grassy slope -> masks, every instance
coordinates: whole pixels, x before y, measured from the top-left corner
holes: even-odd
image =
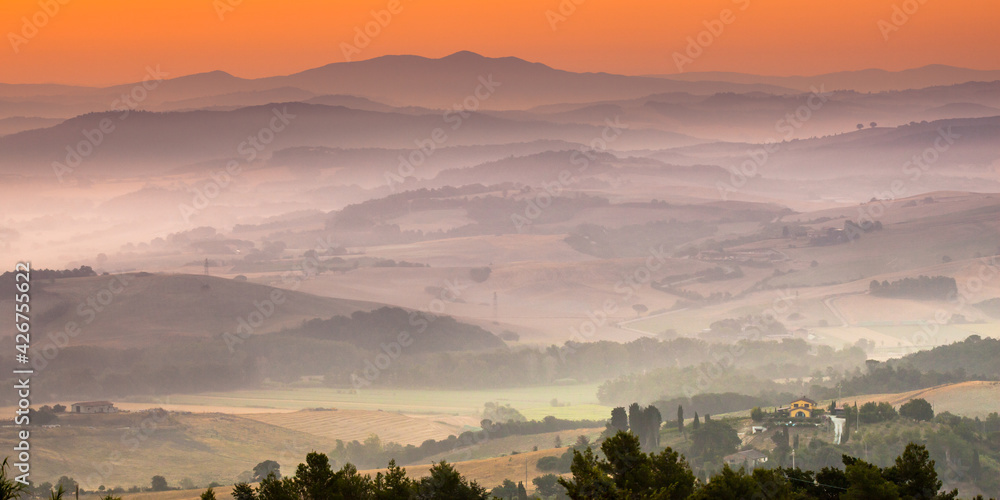
[[[267,301],[274,288],[257,284],[207,276],[189,275],[145,275],[126,274],[121,277],[103,276],[57,280],[53,283],[39,282],[33,288],[32,303],[36,330],[63,330],[69,321],[79,324],[82,332],[74,338],[74,345],[106,345],[120,347],[142,346],[175,335],[210,337],[226,332],[236,333],[239,318],[245,318],[256,310],[254,303]],[[327,298],[281,289],[284,300],[254,333],[264,333],[300,324],[302,320],[350,313],[360,309],[369,310],[378,305],[359,301]],[[0,302],[0,310],[12,310],[13,296],[5,296]],[[13,335],[13,323],[0,325],[0,336]],[[96,304],[100,311],[88,304],[88,300],[102,300],[105,305]]]

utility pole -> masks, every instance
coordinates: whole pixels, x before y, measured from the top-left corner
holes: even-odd
[[[792,452],[792,469],[795,469],[795,450],[793,447]]]

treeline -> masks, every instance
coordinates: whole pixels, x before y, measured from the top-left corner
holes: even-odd
[[[880,363],[872,361],[869,365],[867,372],[842,381],[837,387],[814,384],[809,391],[813,398],[824,399],[836,398],[839,394],[843,396],[851,396],[867,394],[896,393],[911,391],[940,385],[968,381],[969,377],[960,368],[953,372],[940,373],[935,371],[929,371],[925,372],[918,369],[904,366],[896,368],[887,363]]]
[[[1000,470],[997,466],[1000,461],[1000,417],[995,411],[985,419],[962,417],[945,412],[935,415],[930,424],[901,422],[883,408],[880,412],[877,407],[861,413],[860,431],[855,425],[856,414],[852,412],[845,428],[844,436],[847,440],[842,445],[834,445],[818,439],[812,439],[795,447],[797,465],[804,469],[817,470],[843,467],[843,455],[866,456],[871,465],[886,468],[895,465],[897,457],[904,452],[909,442],[925,446],[936,472],[950,484],[957,485],[970,484],[992,497],[1000,496]],[[791,463],[790,450],[781,457],[772,452],[769,462],[772,466],[787,466]],[[904,405],[899,410],[901,416],[905,416]],[[865,424],[866,418],[873,423]]]
[[[690,414],[721,414],[744,410],[750,408],[765,406],[774,406],[785,404],[795,396],[790,393],[768,395],[767,397],[748,395],[731,392],[723,393],[707,393],[697,394],[691,397],[678,397],[665,400],[658,400],[653,403],[662,413],[667,415],[681,407]]]
[[[853,395],[902,392],[973,380],[1000,380],[1000,363],[995,362],[1000,356],[1000,339],[983,338],[978,335],[971,335],[966,340],[882,362],[868,360],[866,371],[839,382],[839,387],[827,385],[813,385],[809,393],[817,399],[827,399],[837,397],[838,392],[843,396]]]
[[[428,475],[420,479],[409,478],[405,470],[396,466],[395,462],[390,461],[386,472],[379,472],[373,477],[359,474],[355,466],[349,463],[335,473],[327,456],[313,451],[307,455],[305,463],[299,465],[294,476],[282,478],[272,475],[262,480],[256,488],[246,483],[239,483],[234,486],[232,493],[233,500],[296,500],[341,499],[373,500],[380,499],[429,499],[490,500],[488,492],[476,482],[467,480],[451,465],[443,460],[431,467]],[[215,500],[214,490],[209,489],[200,497],[204,500]]]
[[[1000,365],[997,361],[1000,357],[1000,339],[972,335],[962,341],[907,355],[902,358],[888,361],[890,365],[900,367],[909,367],[929,371],[963,373],[970,378],[992,380],[1000,379]]]
[[[393,351],[385,354],[394,357],[402,355],[402,351],[420,352],[463,351],[506,349],[506,344],[496,336],[480,327],[460,322],[449,316],[438,316],[409,311],[394,307],[383,307],[372,311],[357,311],[348,316],[336,316],[326,320],[320,319],[306,320],[299,328],[282,331],[278,335],[307,337],[346,343],[360,349],[376,352],[380,350]]]
[[[668,448],[658,453],[643,453],[636,437],[630,433],[622,432],[606,440],[601,447],[602,457],[590,450],[574,451],[571,477],[558,479],[571,499],[621,498],[636,499],[687,499],[762,498],[785,500],[809,498],[823,500],[852,499],[883,499],[920,498],[955,499],[958,491],[942,491],[943,484],[925,447],[910,443],[891,466],[882,468],[865,461],[845,455],[840,458],[844,468],[824,467],[816,472],[799,468],[756,468],[749,471],[744,468],[734,469],[726,466],[702,482],[697,479],[685,457]]]
[[[485,331],[445,317],[431,318],[391,309],[344,318],[309,322],[304,327],[275,333],[242,337],[231,334],[180,343],[159,343],[142,348],[122,349],[99,346],[68,346],[58,351],[58,357],[44,367],[45,377],[39,381],[41,393],[52,399],[113,399],[127,396],[236,390],[259,387],[265,380],[275,383],[296,383],[304,377],[322,376],[324,385],[349,391],[371,387],[482,389],[551,384],[564,379],[583,383],[612,380],[602,388],[601,401],[611,406],[683,396],[688,388],[694,392],[734,392],[757,394],[761,389],[798,393],[805,389],[800,384],[788,387],[763,381],[775,377],[800,378],[819,370],[840,372],[861,366],[866,354],[858,347],[837,351],[824,346],[810,352],[810,346],[800,339],[778,342],[744,341],[732,346],[685,338],[664,341],[646,338],[623,344],[611,342],[571,343],[545,348],[500,348],[500,340],[483,336]],[[495,344],[497,349],[477,351],[436,351],[431,349],[482,349]],[[14,349],[12,337],[0,338],[0,348]],[[399,341],[399,333],[412,332],[408,346]],[[0,360],[0,369],[13,369],[13,359]],[[11,403],[12,394],[0,394],[0,402]],[[463,332],[470,334],[468,341],[455,340]],[[15,383],[9,376],[0,383]],[[717,371],[727,374],[713,379]],[[415,318],[418,327],[409,326]],[[643,372],[647,375],[624,375]]]
[[[774,382],[778,378],[801,377],[807,373],[798,372],[783,364],[756,365],[771,356],[772,351],[762,352],[758,348],[773,346],[778,360],[782,359],[782,346],[793,353],[800,341],[766,342],[740,342],[735,356],[716,351],[716,360],[692,366],[675,366],[637,371],[608,380],[598,387],[598,398],[604,405],[615,405],[635,401],[656,401],[663,412],[679,404],[689,407],[697,401],[714,405],[712,413],[722,413],[757,406],[772,406],[786,403],[789,398],[805,395],[819,400],[866,394],[896,393],[973,380],[999,380],[1000,376],[1000,340],[973,335],[963,341],[883,362],[867,360],[863,371],[860,363],[851,362],[859,346],[831,354],[832,350],[822,347],[813,355],[802,352],[800,362],[811,364],[811,384],[803,379]],[[719,393],[734,393],[743,397],[721,397]]]
[[[384,443],[376,436],[371,436],[362,442],[356,440],[349,442],[337,441],[337,445],[330,455],[337,463],[352,463],[364,468],[377,468],[391,459],[403,464],[418,463],[434,455],[453,452],[491,440],[510,436],[539,434],[577,429],[596,428],[605,426],[606,421],[581,420],[577,421],[559,419],[549,415],[541,421],[520,421],[496,422],[485,420],[481,421],[482,431],[466,431],[457,436],[453,435],[441,440],[428,439],[418,446],[410,445],[404,446],[394,442]]]
[[[870,295],[889,297],[912,298],[930,300],[947,300],[957,296],[957,282],[953,277],[939,276],[930,277],[922,275],[916,278],[905,278],[891,282],[885,281],[880,282],[876,280],[871,281],[869,288]]]
[[[88,277],[95,276],[98,274],[89,266],[81,266],[75,269],[65,269],[61,270],[51,269],[30,269],[30,277],[32,281],[54,279],[69,278]],[[13,271],[5,271],[0,277],[0,282],[6,283],[13,282],[15,274]]]
[[[602,258],[640,257],[649,255],[650,249],[665,248],[670,249],[687,242],[715,234],[716,226],[701,221],[697,222],[672,221],[657,221],[620,227],[606,227],[589,223],[580,225],[573,229],[564,241],[571,247],[579,252]]]

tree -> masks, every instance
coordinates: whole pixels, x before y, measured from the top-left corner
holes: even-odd
[[[67,476],[61,476],[56,483],[56,489],[61,488],[66,492],[75,492],[78,484],[75,480]]]
[[[517,487],[517,500],[528,500],[528,497],[524,483],[519,481]]]
[[[642,314],[648,311],[648,307],[642,304],[636,304],[631,307],[636,311],[638,318]]]
[[[259,482],[273,474],[276,479],[281,479],[280,466],[275,460],[266,460],[257,464],[252,471],[254,481]]]
[[[651,455],[652,486],[665,494],[658,497],[663,499],[678,500],[686,499],[693,493],[696,482],[695,476],[686,460],[677,452],[668,447],[655,455]]]
[[[551,474],[547,474],[533,479],[532,482],[535,486],[537,493],[543,497],[549,497],[566,498],[565,494],[565,490],[558,482],[558,476]]]
[[[558,483],[565,488],[568,497],[573,500],[608,499],[618,498],[618,492],[614,483],[601,466],[601,462],[589,447],[582,452],[573,449],[573,458],[571,468],[572,479],[558,477]],[[624,434],[620,432],[616,435]]]
[[[695,477],[689,466],[682,456],[668,448],[657,454],[642,452],[638,437],[630,432],[620,432],[604,441],[601,448],[606,460],[598,459],[589,448],[581,452],[574,450],[571,479],[559,478],[558,482],[567,490],[568,497],[572,499],[637,499],[654,498],[666,500],[680,500],[688,497],[694,489]]]
[[[743,470],[734,471],[728,465],[724,465],[722,471],[712,477],[710,482],[698,490],[692,498],[699,500],[711,500],[725,498],[730,499],[757,498],[771,498],[769,495],[765,497],[760,490],[761,485]]]
[[[209,487],[206,491],[201,494],[200,499],[203,500],[216,500],[216,497],[213,488]]]
[[[873,128],[877,127],[877,123],[873,121],[871,122],[870,123],[870,127]]]
[[[846,467],[846,475],[849,485],[848,489],[839,497],[844,500],[898,500],[900,496],[898,487],[883,477],[879,468],[871,464],[845,456],[844,460]]]
[[[557,434],[554,439],[554,447],[557,448],[562,448],[563,444],[560,436]]]
[[[380,500],[408,500],[412,497],[415,486],[415,482],[406,476],[405,470],[397,466],[395,460],[390,460],[386,473],[379,472],[375,478],[374,483],[375,496]]]
[[[755,422],[761,422],[764,418],[764,413],[762,409],[758,406],[759,407],[754,407],[751,411],[750,416],[751,414],[751,419]]]
[[[902,454],[896,458],[895,464],[884,471],[883,476],[897,486],[900,494],[903,498],[939,498],[938,493],[943,484],[938,478],[935,468],[935,461],[929,458],[929,453],[924,446],[909,443]],[[957,491],[951,497],[957,496]]]
[[[255,500],[256,496],[252,488],[247,482],[241,482],[234,485],[233,489],[232,494],[234,500]]]
[[[640,438],[644,448],[648,450],[653,450],[659,447],[660,439],[659,433],[662,422],[662,416],[657,408],[653,405],[649,405],[643,412],[643,429]]]
[[[862,130],[864,127],[864,125],[860,123],[856,125],[858,130]]]
[[[682,405],[678,405],[677,414],[677,425],[678,433],[683,434],[684,428],[684,413]]]
[[[928,421],[932,420],[934,416],[934,412],[931,404],[924,399],[920,398],[915,398],[902,405],[899,410],[899,415],[908,418],[919,421]]]
[[[167,482],[164,476],[157,475],[152,477],[151,482],[151,487],[152,491],[165,491],[169,489]]]
[[[697,431],[700,427],[700,423],[699,419],[698,412],[695,412],[693,420],[692,427],[693,431]]]
[[[648,457],[642,452],[640,439],[633,433],[620,432],[606,440],[600,447],[606,458],[606,462],[599,464],[601,469],[608,474],[619,491],[638,492],[648,488],[650,470]]]
[[[0,465],[0,500],[11,500],[18,499],[28,494],[28,486],[12,477],[8,476],[8,460],[6,457]]]
[[[642,407],[637,403],[633,403],[628,407],[629,427],[630,430],[638,436],[644,428],[644,424],[643,420],[644,414]]]
[[[692,433],[692,441],[691,454],[706,460],[718,460],[723,456],[734,452],[741,443],[741,439],[733,428],[721,421],[706,420],[700,428]]]
[[[489,495],[484,488],[480,486],[474,481],[469,481],[465,478],[450,464],[443,460],[431,467],[429,476],[421,479],[416,487],[417,493],[416,497],[421,500],[442,499],[467,500],[489,500]]]
[[[629,428],[628,415],[624,407],[616,407],[611,411],[610,428],[612,434],[621,431],[627,431]]]
[[[503,500],[514,500],[519,498],[518,489],[518,485],[509,479],[504,479],[501,485],[494,487],[490,492],[491,497]]]

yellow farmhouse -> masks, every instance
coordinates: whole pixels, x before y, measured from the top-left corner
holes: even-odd
[[[789,410],[790,410],[790,416],[794,418],[810,418],[816,407],[816,402],[808,398],[803,397],[791,402]]]

